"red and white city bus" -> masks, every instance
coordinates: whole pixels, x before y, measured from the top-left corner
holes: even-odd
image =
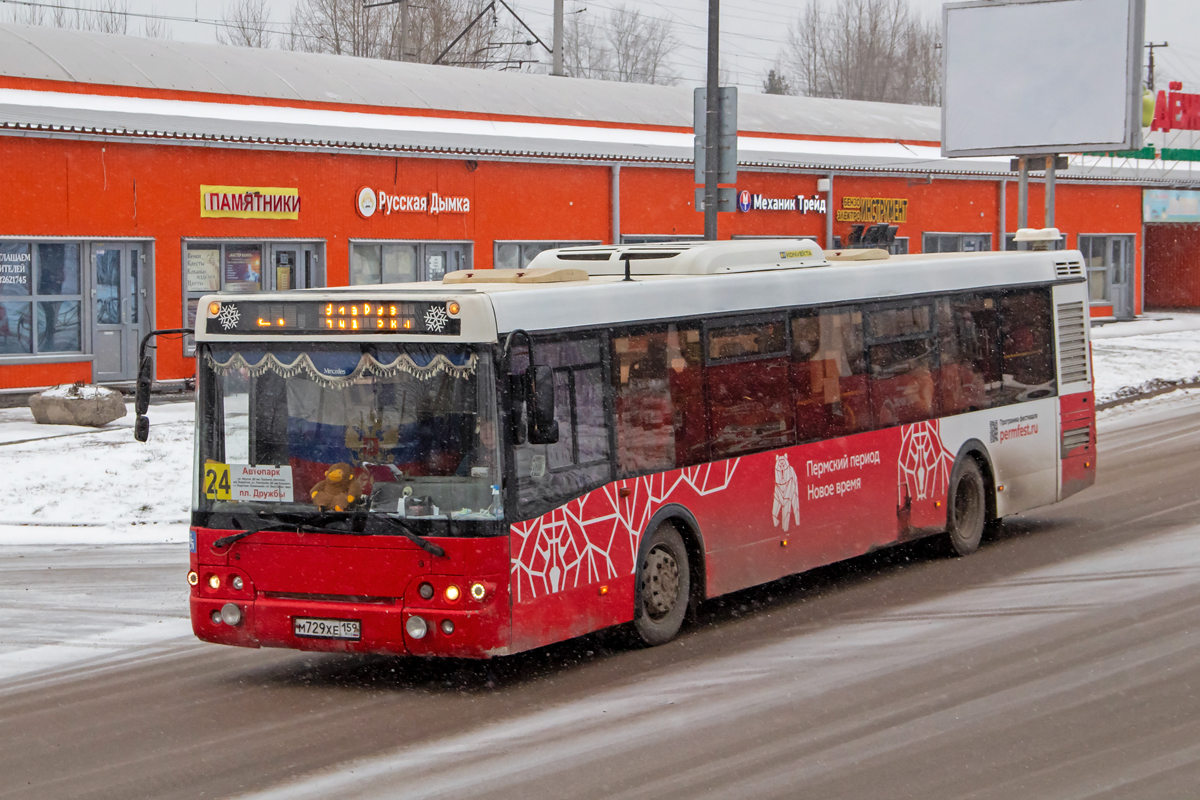
[[[202,640],[251,647],[469,657],[508,655],[625,622],[649,645],[676,635],[689,607],[702,600],[923,536],[940,534],[954,553],[972,553],[989,522],[1068,497],[1094,482],[1096,457],[1085,274],[1077,251],[888,256],[880,251],[825,252],[808,239],[566,248],[541,254],[527,269],[450,273],[443,282],[204,298],[197,324],[197,456],[189,575],[193,629]]]

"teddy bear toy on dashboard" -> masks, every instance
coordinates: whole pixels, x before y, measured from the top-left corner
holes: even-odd
[[[322,510],[343,511],[362,496],[369,474],[364,470],[357,473],[348,463],[340,462],[330,466],[325,473],[325,478],[316,484],[310,493],[313,504]]]

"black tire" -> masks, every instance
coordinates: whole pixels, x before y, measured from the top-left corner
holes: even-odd
[[[668,522],[660,525],[643,544],[639,558],[635,594],[634,627],[639,638],[645,645],[655,646],[667,643],[677,635],[686,616],[690,595],[690,570],[687,553],[682,537],[674,525]]]
[[[973,457],[966,456],[953,472],[947,498],[947,537],[951,553],[960,556],[966,556],[976,551],[980,545],[987,519],[986,486],[982,471]]]

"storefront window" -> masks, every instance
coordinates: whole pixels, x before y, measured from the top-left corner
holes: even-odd
[[[82,349],[80,310],[82,298],[80,287],[80,246],[76,243],[38,243],[9,242],[0,244],[0,355],[35,355],[47,353],[78,352]]]
[[[352,246],[351,263],[351,285],[366,285],[384,283],[412,282],[417,280],[417,245],[403,244],[356,244]]]
[[[494,246],[494,267],[498,269],[521,269],[527,267],[532,260],[539,254],[547,250],[566,247],[584,246],[600,244],[599,240],[579,241],[495,241]]]
[[[1077,238],[1087,271],[1090,298],[1092,302],[1118,304],[1131,307],[1131,279],[1133,271],[1134,239],[1132,235],[1081,235]]]
[[[185,242],[183,256],[185,325],[194,328],[200,298],[205,294],[221,291],[236,292],[280,291],[324,286],[322,248],[321,242],[289,241],[248,241]],[[189,355],[194,351],[194,344],[188,336],[184,352]]]
[[[356,242],[351,244],[350,261],[350,285],[372,285],[421,281],[440,281],[446,272],[471,268],[470,245],[465,243],[417,242]]]
[[[991,250],[991,234],[945,233],[924,233],[923,238],[923,245],[922,252],[927,253],[952,252],[978,252]]]

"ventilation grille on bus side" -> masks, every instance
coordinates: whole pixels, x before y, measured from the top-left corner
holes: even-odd
[[[1058,319],[1058,344],[1061,375],[1061,381],[1065,384],[1089,381],[1086,335],[1086,327],[1088,323],[1082,301],[1062,304],[1057,305]]]
[[[1063,458],[1067,457],[1070,452],[1079,447],[1086,446],[1090,443],[1090,428],[1084,427],[1062,431],[1062,444],[1061,453]]]
[[[1081,277],[1085,274],[1081,262],[1077,260],[1069,261],[1055,261],[1056,277],[1060,278]]]

